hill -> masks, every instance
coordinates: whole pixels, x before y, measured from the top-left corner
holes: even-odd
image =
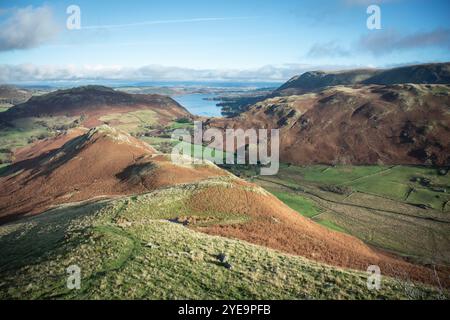
[[[383,85],[404,84],[408,83],[417,84],[450,84],[450,63],[437,63],[431,64],[414,65],[383,70],[375,69],[362,69],[332,72],[316,71],[307,72],[299,76],[293,77],[274,92],[274,95],[285,95],[300,94],[320,90],[331,86],[364,84],[368,85],[375,84]]]
[[[32,97],[26,102],[15,106],[0,115],[0,121],[6,122],[20,118],[56,116],[67,116],[71,117],[78,116],[83,116],[83,125],[92,127],[103,123],[98,119],[105,115],[113,113],[124,113],[139,110],[152,110],[159,116],[161,121],[168,122],[174,118],[190,116],[189,112],[175,101],[168,97],[154,94],[146,95],[126,93],[102,86],[86,86],[63,90],[58,90],[44,95]]]
[[[375,69],[360,69],[358,70],[341,71],[335,72],[313,71],[303,73],[302,75],[293,77],[275,91],[273,95],[284,95],[299,94],[313,91],[332,86],[343,85],[352,85],[361,83],[380,72]]]
[[[196,184],[183,187],[171,188],[151,194],[110,201],[77,204],[55,208],[43,214],[0,227],[0,243],[2,250],[0,257],[0,299],[268,299],[435,299],[443,297],[438,289],[412,282],[399,280],[385,276],[380,290],[367,290],[367,273],[338,268],[242,241],[207,235],[170,221],[176,216],[168,204],[167,196],[182,195]],[[80,291],[67,289],[67,267],[77,265],[81,271]],[[221,261],[222,256],[226,257],[226,264]],[[134,214],[132,209],[142,209]]]
[[[13,255],[4,254],[0,264],[4,287],[11,281],[16,284],[26,277],[29,281],[42,273],[34,271],[29,262],[30,253],[20,251],[30,245],[29,241],[41,243],[32,251],[33,263],[49,264],[48,257],[55,255],[68,260],[74,251],[78,252],[75,259],[91,277],[104,281],[110,277],[125,279],[129,268],[142,270],[141,259],[161,259],[159,263],[170,263],[167,257],[175,249],[167,247],[169,242],[181,235],[187,239],[196,239],[200,242],[190,241],[190,245],[203,252],[199,243],[213,239],[197,232],[242,240],[268,248],[351,270],[366,270],[368,265],[376,264],[383,268],[385,274],[396,277],[406,273],[410,279],[435,285],[436,279],[433,270],[409,263],[399,258],[372,248],[352,236],[328,229],[302,216],[256,185],[242,180],[211,164],[198,165],[174,164],[164,155],[158,154],[149,146],[118,130],[103,126],[92,129],[73,138],[63,136],[52,144],[56,148],[7,167],[1,174],[0,211],[4,221],[37,214],[0,227],[0,242],[3,248],[15,247]],[[42,280],[40,285],[30,289],[30,293],[38,290],[41,297],[52,297],[54,292],[46,292],[45,286],[54,284]],[[149,281],[161,281],[161,277],[153,267],[147,269]],[[47,265],[48,274],[58,277],[59,271]],[[190,269],[197,273],[198,266],[194,256]],[[210,260],[208,252],[197,262],[202,264]],[[246,252],[252,248],[239,242],[235,244]],[[188,231],[174,228],[171,223],[188,227]],[[157,239],[153,237],[160,233],[173,235]],[[351,290],[345,282],[343,292],[350,294]],[[157,256],[152,256],[153,248],[161,248]],[[169,268],[171,273],[164,276],[173,277],[176,269]],[[221,238],[220,243],[235,243]],[[97,291],[92,286],[89,296]],[[196,287],[201,284],[191,280]],[[102,249],[106,244],[111,249]],[[263,270],[264,278],[269,275]],[[44,230],[52,230],[51,234]]]
[[[280,129],[280,156],[282,161],[303,165],[312,164],[413,164],[446,166],[450,165],[450,115],[447,110],[450,103],[450,85],[425,85],[403,84],[401,85],[379,85],[335,86],[312,93],[268,98],[251,106],[249,110],[234,118],[211,120],[209,125],[223,129],[227,127],[256,128],[264,127]]]
[[[10,107],[16,104],[22,103],[28,100],[32,96],[33,92],[29,90],[20,88],[10,85],[0,85],[0,112],[6,111]]]
[[[116,91],[107,87],[97,86],[87,86],[64,90],[60,90],[45,94],[34,96],[24,103],[11,107],[6,111],[0,113],[0,165],[16,161],[16,153],[19,149],[27,146],[36,141],[55,136],[72,128],[81,127],[91,128],[105,124],[125,131],[135,136],[142,136],[156,128],[169,126],[179,119],[191,119],[192,115],[183,107],[169,97],[157,95],[132,94]]]
[[[434,64],[429,64],[415,65],[396,68],[381,71],[370,78],[362,82],[365,84],[383,84],[387,85],[392,84],[413,83],[414,84],[450,84],[450,63],[436,63]]]
[[[6,168],[0,175],[0,184],[2,188],[0,192],[0,219],[4,221],[17,218],[21,216],[39,213],[57,204],[80,201],[97,197],[106,197],[147,192],[154,189],[168,184],[185,182],[211,175],[223,175],[223,172],[206,167],[195,170],[185,167],[178,167],[174,165],[165,157],[157,154],[152,147],[125,133],[107,126],[101,126],[90,130],[86,132],[81,129],[75,129],[59,136],[41,141],[29,148],[23,150],[18,161]],[[165,170],[163,175],[160,170]]]

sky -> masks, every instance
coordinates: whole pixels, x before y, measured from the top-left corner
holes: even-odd
[[[106,79],[145,80],[151,81],[174,80],[267,81],[284,81],[297,74],[315,69],[330,70],[367,67],[384,68],[417,63],[450,61],[450,0],[328,0],[303,1],[299,0],[167,0],[163,1],[147,0],[80,0],[60,1],[0,0],[0,82],[19,82],[53,80]],[[370,15],[366,10],[372,4],[379,5],[381,16],[381,29],[369,30],[366,22]],[[68,18],[67,9],[71,4],[80,7],[80,29],[70,30],[65,26]]]

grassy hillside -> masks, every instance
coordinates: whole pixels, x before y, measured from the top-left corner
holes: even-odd
[[[151,110],[139,110],[131,112],[123,113],[113,113],[102,116],[99,120],[116,128],[124,131],[134,135],[138,135],[147,130],[149,126],[154,125],[157,121],[158,118],[155,112]]]
[[[79,298],[84,299],[239,299],[355,299],[440,298],[440,293],[436,290],[383,277],[382,289],[378,291],[367,290],[365,273],[339,269],[243,242],[199,233],[178,223],[180,214],[188,215],[182,202],[199,184],[192,184],[159,190],[149,194],[112,200],[61,206],[39,216],[0,226],[0,244],[2,251],[0,258],[0,298],[53,299]],[[66,288],[66,268],[74,264],[81,268],[81,290],[70,290]],[[243,218],[232,214],[208,212],[209,219],[203,219],[199,216],[194,224],[223,223],[227,220],[235,222]],[[202,183],[223,184],[220,178]],[[220,253],[226,256],[228,265],[219,260]]]

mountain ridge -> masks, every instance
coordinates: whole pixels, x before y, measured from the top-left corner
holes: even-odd
[[[345,70],[329,72],[321,71],[312,71],[306,72],[298,76],[294,76],[274,92],[275,95],[286,95],[299,94],[322,89],[327,87],[339,85],[367,85],[376,84],[383,85],[404,84],[408,83],[417,84],[450,84],[450,62],[444,63],[433,63],[416,65],[412,65],[387,69],[363,69]]]
[[[258,127],[280,129],[280,161],[301,165],[318,164],[388,164],[431,165],[450,166],[450,114],[447,109],[450,104],[450,85],[398,84],[400,85],[372,85],[328,87],[313,93],[271,97],[250,106],[248,110],[233,118],[210,120],[206,125],[220,129],[231,128],[241,128],[245,129]]]

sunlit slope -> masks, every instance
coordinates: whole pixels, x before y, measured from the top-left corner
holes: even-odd
[[[352,299],[434,298],[440,295],[435,289],[428,289],[422,285],[407,284],[388,278],[383,278],[381,290],[368,290],[366,285],[367,277],[365,273],[340,269],[313,262],[303,258],[289,255],[244,242],[199,233],[175,221],[174,203],[194,186],[171,188],[147,195],[93,203],[85,203],[57,208],[41,215],[0,227],[0,245],[2,249],[0,260],[0,298],[51,299],[120,299],[305,299],[309,298]],[[68,275],[65,269],[72,265],[81,267],[81,290],[68,290],[66,284]],[[222,218],[218,216],[211,220],[205,219],[201,223],[205,225]],[[223,253],[227,259],[224,264],[218,257]],[[236,221],[246,217],[235,216]],[[198,216],[197,220],[202,221],[202,217]]]

